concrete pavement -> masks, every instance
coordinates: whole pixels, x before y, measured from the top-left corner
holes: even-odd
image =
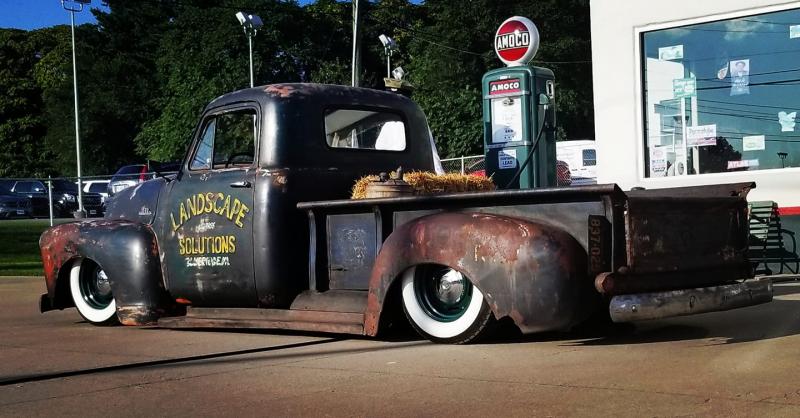
[[[442,346],[411,338],[390,341],[321,334],[225,331],[176,331],[151,328],[95,327],[83,322],[74,309],[39,314],[37,303],[44,286],[41,278],[0,278],[0,416],[220,416],[561,416],[800,416],[800,283],[778,284],[774,303],[734,311],[642,323],[623,332],[600,334],[589,331],[547,334],[488,344],[461,346]]]

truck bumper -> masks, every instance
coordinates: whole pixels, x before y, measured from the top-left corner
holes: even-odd
[[[772,281],[767,278],[757,279],[728,285],[647,293],[619,295],[612,298],[609,309],[612,321],[617,322],[627,322],[665,318],[733,309],[765,303],[772,301],[773,295]]]

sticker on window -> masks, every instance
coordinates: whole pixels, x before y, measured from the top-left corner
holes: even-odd
[[[679,60],[683,59],[684,53],[683,49],[683,45],[675,45],[673,46],[663,47],[658,49],[659,60],[666,61],[675,60]]]
[[[730,61],[731,87],[730,95],[732,96],[749,94],[750,92],[749,84],[750,66],[750,60],[748,59]]]
[[[743,151],[756,151],[765,149],[765,135],[756,135],[752,136],[743,136]]]
[[[778,122],[780,123],[782,132],[794,132],[796,123],[795,120],[797,112],[792,112],[788,113],[781,110],[778,114]]]
[[[687,146],[713,146],[717,145],[716,136],[717,138],[716,125],[702,125],[700,126],[692,126],[686,127],[687,137]]]
[[[727,165],[727,169],[732,170],[753,167],[759,167],[759,159],[750,159],[748,160],[732,161],[728,161]]]

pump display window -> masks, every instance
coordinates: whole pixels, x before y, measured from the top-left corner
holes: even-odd
[[[643,103],[645,177],[681,176],[800,167],[800,127],[796,124],[800,105],[800,8],[698,24],[642,32],[641,57]]]

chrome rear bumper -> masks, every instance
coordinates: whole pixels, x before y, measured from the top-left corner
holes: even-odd
[[[656,319],[728,310],[770,302],[773,296],[772,282],[767,277],[728,285],[648,293],[621,295],[613,297],[609,309],[613,322],[627,322]]]

